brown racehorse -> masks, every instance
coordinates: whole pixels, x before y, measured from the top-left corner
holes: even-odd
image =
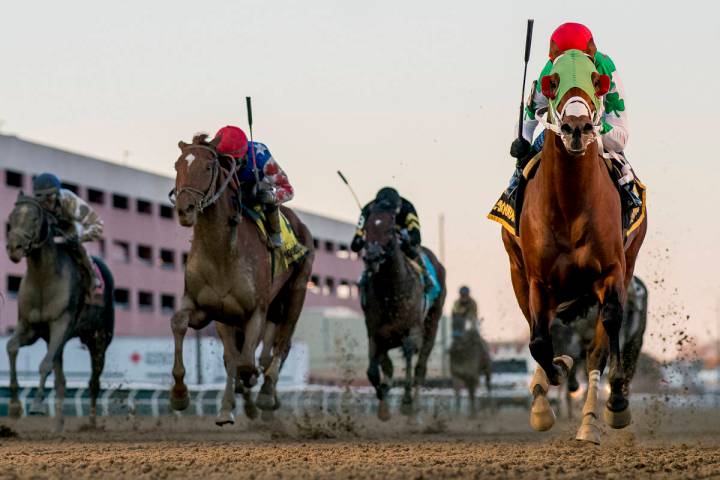
[[[263,347],[259,362],[265,380],[257,400],[257,407],[263,410],[274,410],[279,406],[275,389],[281,367],[290,350],[292,335],[303,305],[314,258],[312,237],[308,229],[291,210],[282,207],[282,212],[291,224],[299,240],[308,250],[307,256],[273,278],[271,253],[255,222],[237,215],[237,205],[240,188],[235,181],[238,165],[232,157],[219,155],[216,149],[220,136],[208,143],[206,135],[197,135],[191,145],[180,141],[181,154],[175,165],[176,173],[175,204],[181,226],[193,227],[193,238],[185,273],[185,288],[180,310],[174,314],[171,323],[175,341],[174,383],[170,398],[172,408],[183,411],[189,404],[189,396],[184,380],[185,371],[182,355],[183,340],[188,326],[199,330],[215,320],[224,348],[224,359],[227,375],[226,389],[216,423],[222,425],[234,422],[235,392],[243,393],[246,414],[252,419],[258,415],[250,394],[251,389],[256,383],[260,372],[255,363],[255,352],[262,339]]]
[[[621,205],[619,195],[598,148],[595,99],[584,88],[572,87],[560,97],[555,112],[562,112],[552,128],[547,128],[539,167],[527,185],[521,214],[519,239],[503,229],[502,238],[510,260],[512,283],[519,305],[529,324],[531,333],[530,350],[539,365],[532,382],[533,403],[531,413],[531,424],[537,431],[552,428],[554,416],[546,396],[550,384],[557,385],[563,381],[572,362],[568,356],[555,358],[549,328],[553,319],[566,313],[569,319],[592,304],[599,304],[595,338],[588,351],[587,364],[590,381],[578,439],[599,443],[597,400],[597,385],[610,353],[609,382],[612,390],[605,408],[605,420],[612,428],[623,428],[630,423],[629,403],[623,388],[625,376],[620,359],[619,334],[628,284],[632,277],[636,259],[647,229],[646,220],[626,238],[621,222]],[[549,98],[555,98],[563,81],[573,81],[555,73],[543,80],[543,92]],[[605,94],[608,79],[592,71],[591,80],[598,96]],[[586,105],[586,114],[578,108],[564,108],[569,100]]]

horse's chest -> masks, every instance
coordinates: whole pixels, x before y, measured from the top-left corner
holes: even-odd
[[[244,317],[250,315],[255,309],[258,303],[258,292],[249,272],[244,272],[240,269],[229,269],[225,272],[220,272],[209,269],[199,268],[193,271],[188,270],[186,274],[186,295],[190,296],[199,309],[210,313],[215,319],[220,320],[230,317]]]
[[[60,285],[44,287],[36,287],[32,284],[24,282],[18,294],[18,306],[21,319],[30,324],[46,323],[57,319],[61,314],[67,310],[70,297],[69,289],[64,282]]]

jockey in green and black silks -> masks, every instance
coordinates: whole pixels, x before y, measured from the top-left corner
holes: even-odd
[[[622,177],[617,179],[626,206],[640,206],[640,200],[633,191],[635,175],[624,154],[629,135],[627,114],[623,86],[614,63],[610,57],[597,51],[592,34],[588,28],[578,23],[565,23],[557,28],[551,37],[550,43],[549,58],[538,79],[534,84],[526,105],[523,126],[523,137],[514,140],[511,146],[510,155],[517,159],[516,169],[509,186],[510,192],[516,188],[522,171],[529,160],[541,150],[544,143],[544,130],[535,135],[539,121],[535,114],[540,110],[548,107],[548,99],[543,95],[540,80],[551,72],[555,62],[561,55],[570,50],[578,50],[586,54],[593,62],[597,73],[610,76],[610,88],[602,101],[602,110],[600,135],[605,154],[617,162],[622,173]]]

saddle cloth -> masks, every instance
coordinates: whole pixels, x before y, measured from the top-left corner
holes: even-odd
[[[510,196],[504,191],[487,216],[487,218],[499,223],[509,232],[515,236],[519,236],[520,230],[519,222],[524,200],[524,191],[527,184],[534,174],[541,160],[541,154],[539,153],[530,160],[524,169],[518,186]],[[646,210],[646,186],[636,177],[633,190],[643,203],[640,207],[629,208],[623,204],[621,217],[625,239],[644,221]],[[605,159],[609,175],[617,186],[617,178],[621,178],[620,168],[612,160]]]
[[[287,270],[295,263],[303,259],[309,250],[298,239],[289,221],[281,211],[280,214],[280,220],[282,244],[280,256],[270,245],[266,226],[265,214],[261,206],[256,206],[252,209],[243,205],[243,213],[252,220],[257,226],[261,236],[266,242],[271,253],[271,262],[274,276]]]
[[[416,261],[406,256],[406,258],[412,267],[417,271],[420,276],[421,283],[424,289],[425,293],[424,299],[425,311],[429,310],[429,309],[440,294],[442,290],[437,272],[428,255],[423,251],[421,251],[420,256],[422,260],[423,264],[421,265]],[[429,288],[426,288],[426,279],[423,271],[427,273],[427,276],[430,280],[432,284]]]

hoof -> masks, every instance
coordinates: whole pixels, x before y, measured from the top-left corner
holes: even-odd
[[[215,421],[216,425],[221,427],[228,424],[234,424],[235,420],[234,418],[234,414],[230,411],[231,412],[220,412],[217,417]]]
[[[378,417],[381,421],[386,421],[390,420],[391,417],[389,405],[388,405],[387,401],[383,400],[379,402],[377,415]]]
[[[530,417],[530,423],[532,428],[536,431],[546,431],[551,429],[555,422],[555,414],[548,400],[543,394],[535,398],[532,403]]]
[[[606,405],[604,412],[604,419],[607,425],[614,429],[621,429],[627,427],[631,422],[631,413],[629,407],[622,411],[618,412],[611,411]]]
[[[592,443],[598,445],[600,444],[601,432],[597,425],[596,421],[593,416],[592,419],[588,421],[583,421],[583,423],[579,429],[575,439],[579,441]]]
[[[46,403],[41,403],[33,402],[29,409],[28,414],[34,416],[47,416],[49,412],[48,407]]]
[[[256,402],[255,403],[257,407],[261,410],[266,411],[270,411],[275,410],[275,396],[271,394],[267,393],[260,392],[257,396]]]
[[[244,410],[245,414],[249,419],[254,420],[258,418],[260,413],[255,403],[249,402],[246,401],[244,405]]]
[[[170,400],[170,405],[173,410],[180,411],[186,410],[190,403],[189,395],[186,390],[184,396],[173,396],[171,393]]]
[[[16,419],[21,417],[23,412],[23,408],[21,403],[18,401],[12,401],[9,403],[8,410],[8,416],[11,418]]]

